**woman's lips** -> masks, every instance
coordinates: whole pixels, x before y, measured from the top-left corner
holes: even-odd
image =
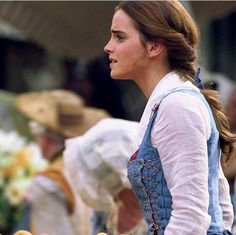
[[[115,60],[111,58],[109,58],[110,62],[110,67],[113,66],[116,62],[117,64],[117,60]]]

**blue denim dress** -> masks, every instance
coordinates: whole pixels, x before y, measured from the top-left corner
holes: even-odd
[[[163,171],[160,157],[157,149],[152,146],[151,141],[151,132],[158,110],[159,106],[164,98],[168,95],[174,92],[180,92],[192,94],[200,99],[205,104],[210,116],[211,128],[211,135],[207,143],[208,151],[208,166],[209,172],[208,180],[209,202],[209,206],[208,213],[211,217],[211,223],[206,235],[221,235],[232,234],[223,228],[223,224],[222,211],[219,203],[218,192],[219,164],[220,149],[219,142],[219,134],[210,108],[203,95],[198,91],[191,89],[179,89],[177,90],[171,91],[163,96],[158,104],[155,105],[146,131],[142,142],[139,149],[131,158],[128,164],[128,177],[132,186],[133,190],[138,198],[143,211],[146,222],[147,222],[150,233],[154,235],[163,235],[166,227],[168,224],[171,216],[172,206],[172,198],[167,186]]]

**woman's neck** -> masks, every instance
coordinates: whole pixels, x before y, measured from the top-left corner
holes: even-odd
[[[156,69],[151,69],[146,71],[143,75],[136,79],[135,80],[136,83],[140,88],[146,97],[149,98],[151,95],[153,91],[162,78],[171,71],[172,70],[170,70],[166,68],[160,68],[162,69],[154,68]]]

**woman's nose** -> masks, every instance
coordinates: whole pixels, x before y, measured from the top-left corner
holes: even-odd
[[[111,48],[110,41],[105,45],[104,49],[105,53],[109,53],[108,54],[111,52]]]

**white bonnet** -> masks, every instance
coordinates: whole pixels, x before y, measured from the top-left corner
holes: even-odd
[[[107,118],[100,121],[81,136],[69,139],[66,142],[66,148],[64,152],[65,168],[66,173],[74,187],[86,204],[94,208],[104,210],[111,210],[114,205],[114,196],[122,189],[130,186],[127,176],[127,164],[129,159],[135,150],[138,128],[138,123],[136,122],[112,118]]]

